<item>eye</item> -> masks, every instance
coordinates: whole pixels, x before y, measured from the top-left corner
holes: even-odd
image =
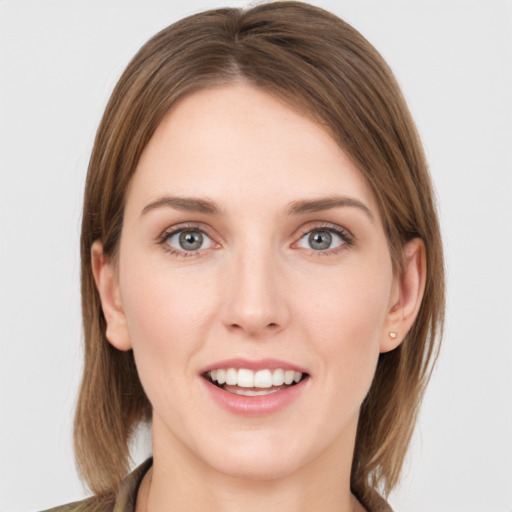
[[[166,244],[175,249],[180,251],[191,252],[210,248],[214,244],[213,240],[200,230],[196,229],[181,229],[183,230],[176,231],[167,235],[165,239]]]
[[[338,248],[344,244],[349,242],[348,236],[343,233],[339,232],[332,228],[327,229],[325,228],[317,228],[309,231],[303,235],[297,243],[298,247],[306,249],[311,249],[315,251],[325,251]]]

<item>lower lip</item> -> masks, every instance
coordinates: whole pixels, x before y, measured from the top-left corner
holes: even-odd
[[[309,377],[307,377],[297,384],[267,395],[257,396],[244,396],[229,392],[213,384],[202,377],[208,391],[215,401],[222,407],[232,413],[240,415],[251,416],[261,416],[271,414],[279,411],[285,408],[298,398],[306,388]]]

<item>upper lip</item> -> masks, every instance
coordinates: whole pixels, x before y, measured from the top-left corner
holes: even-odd
[[[276,369],[291,370],[303,373],[307,373],[304,368],[296,364],[281,360],[269,358],[256,360],[252,360],[241,358],[234,358],[230,359],[227,359],[212,363],[205,367],[200,371],[200,375],[213,370],[233,368],[238,369],[248,369],[254,371],[267,369],[272,370]]]

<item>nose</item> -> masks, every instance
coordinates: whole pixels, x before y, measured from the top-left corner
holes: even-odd
[[[280,332],[287,326],[290,317],[287,297],[284,288],[283,274],[278,265],[277,257],[271,251],[253,247],[248,247],[234,256],[230,263],[230,269],[223,277],[222,322],[231,331],[236,331],[250,337],[259,338]]]

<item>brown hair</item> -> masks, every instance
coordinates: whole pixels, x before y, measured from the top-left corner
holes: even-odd
[[[352,490],[369,509],[378,505],[375,488],[386,494],[396,485],[415,423],[418,408],[436,355],[443,322],[444,300],[444,270],[439,228],[427,165],[413,121],[392,72],[375,49],[355,29],[327,11],[305,4],[291,1],[262,4],[248,10],[218,9],[190,16],[164,29],[141,48],[121,77],[111,97],[98,130],[90,162],[85,191],[81,242],[83,323],[85,339],[85,366],[75,420],[75,446],[78,468],[96,495],[112,493],[129,470],[129,439],[142,420],[151,418],[150,404],[139,381],[132,352],[119,352],[105,340],[105,323],[91,270],[91,244],[100,239],[107,257],[115,257],[122,227],[125,194],[142,152],[166,112],[183,96],[199,89],[242,80],[267,90],[323,125],[355,163],[372,188],[380,208],[395,272],[402,272],[402,248],[409,239],[419,237],[425,242],[427,261],[426,288],[419,315],[400,347],[380,356],[374,381],[361,409],[351,477]]]

